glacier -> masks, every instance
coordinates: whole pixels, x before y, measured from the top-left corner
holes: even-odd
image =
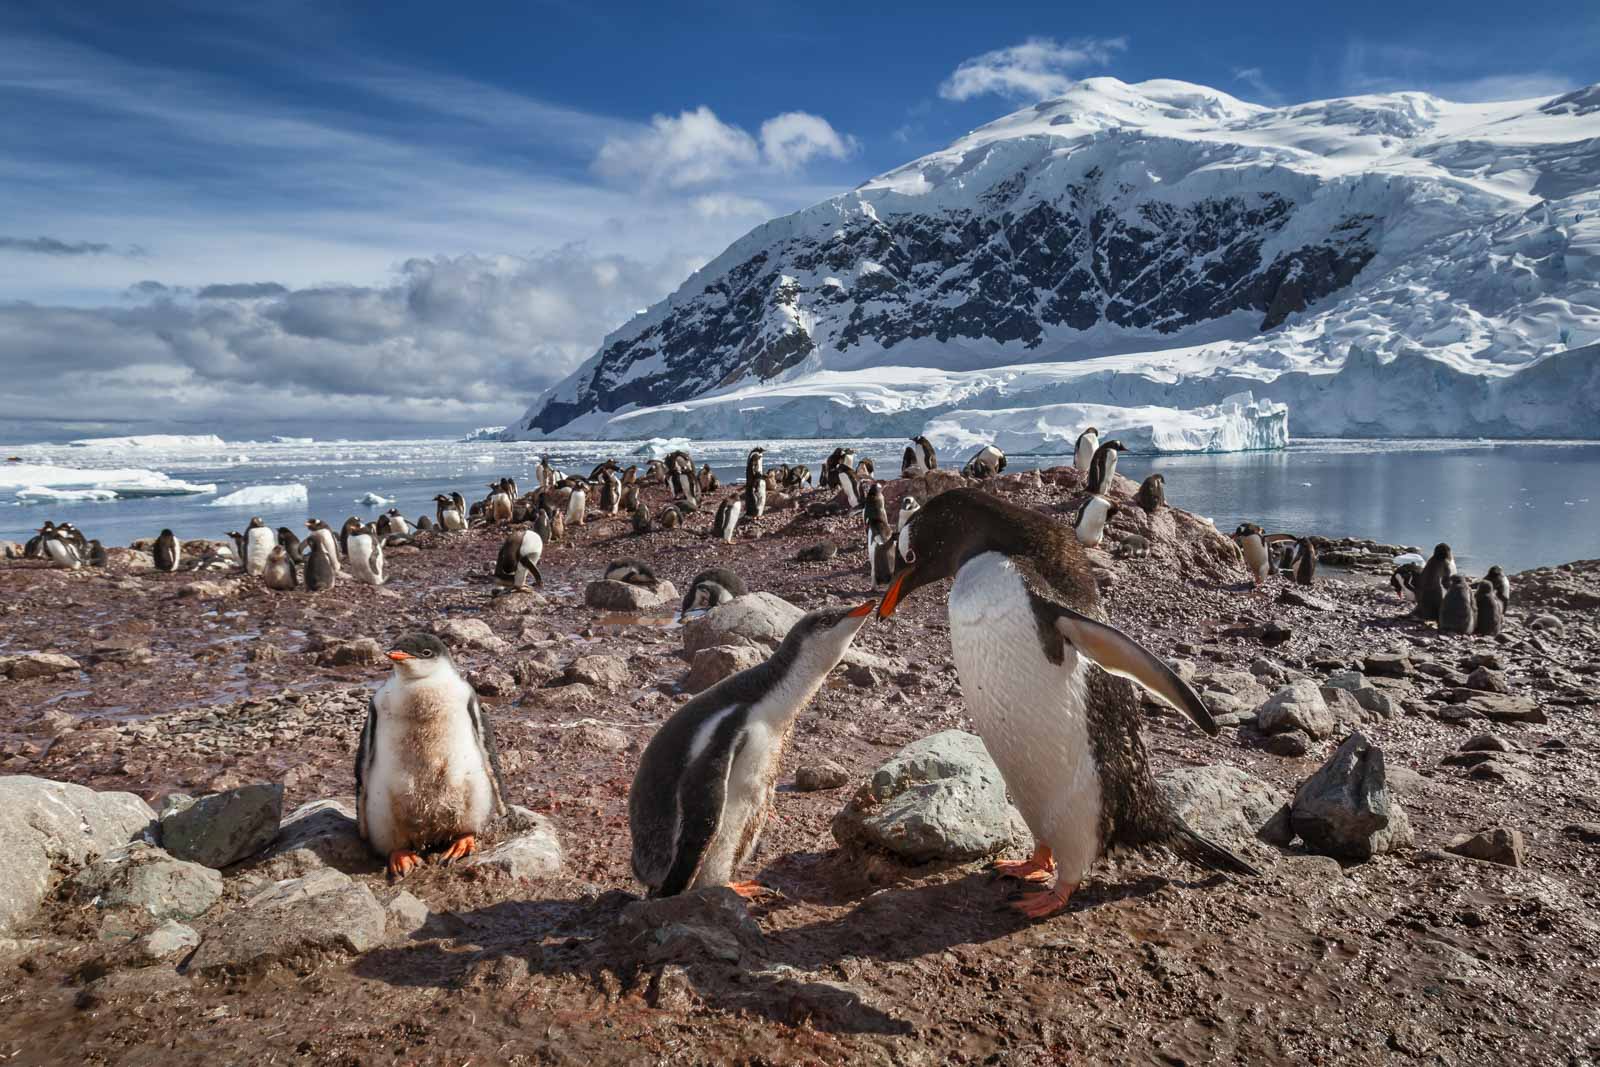
[[[1070,403],[1024,408],[988,410],[958,410],[930,421],[922,431],[940,452],[963,455],[991,443],[1011,455],[1070,455],[1081,432],[1092,425],[1099,431],[1100,441],[1118,439],[1133,453],[1231,452],[1284,449],[1289,441],[1287,405],[1259,402],[1248,392],[1227,398],[1218,405],[1184,411],[1153,406],[1125,407]]]
[[[1600,85],[1545,99],[1460,104],[1413,91],[1266,108],[1190,83],[1089,78],[1061,97],[1015,112],[851,191],[756,227],[656,304],[611,333],[591,358],[537,400],[504,438],[814,436],[838,433],[912,433],[956,410],[951,393],[989,388],[971,374],[1054,381],[1037,396],[974,405],[988,411],[1062,403],[1197,410],[1246,391],[1294,410],[1297,433],[1315,436],[1600,437],[1600,393],[1594,388],[1600,339]]]

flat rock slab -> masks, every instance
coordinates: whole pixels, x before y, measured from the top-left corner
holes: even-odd
[[[367,887],[334,870],[324,869],[302,878],[275,885],[206,931],[188,966],[194,971],[240,973],[257,970],[283,960],[332,952],[360,953],[384,943],[388,924],[388,912]]]
[[[272,843],[279,833],[284,791],[282,783],[261,783],[242,787],[200,798],[187,805],[164,811],[161,816],[162,845],[172,856],[214,868],[222,868],[258,852]]]
[[[70,883],[74,897],[104,909],[133,908],[157,919],[193,919],[207,912],[223,894],[223,878],[217,871],[207,866],[174,858],[162,849],[144,842],[137,842],[109,851],[73,876]]]
[[[0,657],[0,674],[18,681],[52,676],[69,671],[77,671],[82,668],[77,661],[65,655],[57,653],[32,652],[19,655]]]
[[[1187,824],[1200,835],[1237,851],[1245,849],[1257,841],[1259,832],[1283,806],[1286,797],[1271,785],[1235,767],[1220,764],[1211,766],[1177,768],[1160,776],[1157,781]]]
[[[694,694],[702,692],[727,677],[758,665],[767,658],[763,651],[747,645],[719,645],[701,649],[693,654],[689,671],[682,684],[685,691]]]
[[[1256,720],[1258,729],[1268,734],[1297,730],[1316,740],[1332,735],[1337,727],[1337,719],[1327,704],[1321,688],[1314,681],[1303,679],[1279,690],[1257,709]]]
[[[979,736],[961,731],[946,731],[908,744],[876,771],[832,821],[832,833],[841,846],[852,852],[874,847],[913,864],[939,860],[963,862],[1032,846],[1032,836],[1021,816],[1008,800],[1005,783]]]
[[[503,825],[509,835],[492,847],[465,860],[463,865],[516,878],[532,879],[551,876],[559,872],[563,864],[564,854],[553,824],[546,818],[525,808],[513,806]]]
[[[650,584],[640,584],[603,579],[589,583],[585,590],[585,602],[587,606],[600,610],[626,612],[640,612],[675,609],[680,596],[670,581],[658,580]]]
[[[1503,827],[1496,827],[1473,834],[1462,834],[1453,839],[1446,847],[1447,851],[1473,859],[1515,867],[1525,867],[1526,852],[1522,834],[1519,830]]]
[[[155,813],[138,795],[121,792],[97,792],[85,787],[24,775],[0,777],[0,882],[0,934],[8,933],[30,919],[54,882],[57,865],[71,870],[83,865],[90,856],[105,853],[128,843],[154,827]]]

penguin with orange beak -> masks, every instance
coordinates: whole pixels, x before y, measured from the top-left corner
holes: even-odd
[[[1199,836],[1184,821],[1152,777],[1141,733],[1136,685],[1175,708],[1211,737],[1219,729],[1198,695],[1167,665],[1128,635],[1106,622],[1091,564],[1071,528],[974,488],[943,492],[920,509],[899,532],[899,565],[878,609],[880,617],[889,617],[904,598],[923,586],[953,577],[948,603],[951,642],[963,692],[975,725],[1036,841],[1029,860],[995,864],[999,873],[1035,884],[1015,905],[1026,916],[1040,918],[1059,912],[1101,854],[1112,846],[1165,845],[1193,863],[1238,874],[1260,873],[1233,853]]]
[[[406,635],[388,653],[394,672],[371,699],[356,758],[357,821],[360,834],[374,852],[386,859],[390,879],[402,878],[429,854],[445,865],[476,850],[477,838],[505,808],[501,772],[491,724],[472,687],[461,677],[443,643],[431,633]]]

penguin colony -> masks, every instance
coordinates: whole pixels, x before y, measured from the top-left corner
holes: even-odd
[[[861,515],[872,601],[805,614],[765,662],[724,679],[682,706],[652,737],[640,757],[628,802],[634,874],[652,895],[666,896],[717,884],[751,897],[763,888],[737,876],[754,852],[771,809],[777,771],[795,722],[868,621],[890,619],[905,599],[946,578],[953,656],[973,720],[1037,844],[1030,858],[996,863],[995,871],[1026,886],[1012,906],[1034,920],[1061,912],[1097,860],[1111,847],[1162,845],[1202,868],[1239,875],[1259,874],[1249,863],[1189,828],[1154,781],[1140,732],[1139,694],[1167,704],[1211,737],[1219,729],[1198,694],[1157,656],[1108,620],[1086,550],[1114,540],[1121,559],[1149,554],[1148,538],[1117,530],[1116,463],[1125,446],[1088,427],[1076,441],[1073,464],[1084,491],[1068,523],[1009,503],[979,488],[1006,469],[1005,453],[991,444],[978,449],[961,467],[963,485],[920,501],[914,493],[899,496],[895,513],[870,461],[841,446],[822,463],[816,486],[808,466],[766,467],[764,447],[748,451],[743,483],[719,501],[709,531],[724,546],[809,492],[825,494],[821,510]],[[167,528],[149,544],[157,572],[234,567],[273,591],[332,589],[343,578],[379,587],[389,580],[384,549],[491,526],[505,532],[492,564],[493,596],[543,585],[543,554],[594,515],[626,522],[634,534],[677,529],[722,487],[709,467],[678,450],[639,469],[607,459],[584,477],[565,473],[542,456],[527,494],[503,477],[472,503],[453,490],[433,496],[434,512],[411,521],[393,507],[372,523],[350,516],[337,532],[320,518],[306,520],[304,538],[253,517],[226,555],[184,544]],[[391,676],[372,696],[355,759],[359,832],[397,880],[428,860],[446,865],[471,854],[507,806],[492,723],[444,645],[432,634],[410,634],[390,648]],[[1440,543],[1431,556],[1397,557],[1390,586],[1443,633],[1497,634],[1511,598],[1510,583],[1497,565],[1480,581],[1458,573],[1450,546]],[[1317,581],[1317,541],[1243,522],[1232,537],[1256,590],[1281,573],[1303,587]],[[105,550],[68,523],[45,522],[24,553],[67,569],[105,565]],[[716,566],[689,581],[679,613],[708,612],[748,594],[735,570]],[[932,442],[918,435],[903,450],[901,478],[922,480],[941,470]],[[657,575],[640,559],[618,558],[601,575],[609,580],[653,587]],[[1165,477],[1154,472],[1131,499],[1149,515],[1166,505]],[[639,487],[667,488],[672,501],[652,516]]]

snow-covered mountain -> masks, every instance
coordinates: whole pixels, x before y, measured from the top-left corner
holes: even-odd
[[[1600,84],[1550,99],[1459,105],[1421,93],[1381,94],[1267,109],[1192,83],[1093,78],[1060,97],[1009,115],[848,193],[757,227],[658,303],[607,337],[594,357],[540,398],[508,437],[777,436],[915,432],[936,416],[1067,403],[1196,407],[1246,391],[1288,405],[1300,433],[1600,436],[1600,372],[1593,344],[1600,340]]]

